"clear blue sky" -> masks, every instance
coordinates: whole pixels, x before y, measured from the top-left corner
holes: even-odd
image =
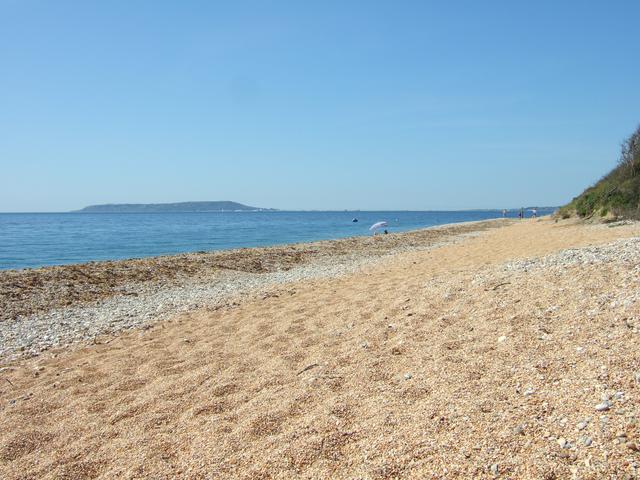
[[[621,141],[640,123],[639,1],[422,1],[364,2],[62,1],[0,0],[0,211],[63,211],[97,203],[233,200],[252,205],[288,209],[451,209],[556,205],[567,201],[615,165]]]

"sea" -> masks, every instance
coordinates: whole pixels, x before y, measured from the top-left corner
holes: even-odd
[[[370,227],[376,222],[387,221],[389,233],[400,232],[445,224],[489,219],[502,217],[502,210],[469,210],[465,211],[260,211],[181,213],[0,213],[0,270],[34,268],[46,266],[144,257],[202,251],[209,251],[273,245],[371,235]],[[552,213],[554,209],[538,209],[538,216]],[[509,210],[506,216],[517,217],[518,210]],[[531,216],[531,211],[527,210],[525,216]]]

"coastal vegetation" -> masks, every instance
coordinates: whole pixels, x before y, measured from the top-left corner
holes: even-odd
[[[640,219],[640,126],[634,133],[627,139],[622,144],[620,157],[617,166],[602,178],[594,185],[588,188],[568,204],[559,210],[559,215],[563,218],[568,218],[572,216],[577,216],[581,218],[596,218],[608,220],[623,218]]]

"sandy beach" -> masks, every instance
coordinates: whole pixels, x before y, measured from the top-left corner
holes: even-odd
[[[201,309],[214,309],[238,301],[239,297],[264,293],[274,286],[304,280],[333,277],[353,272],[384,257],[402,252],[429,249],[479,234],[483,230],[504,226],[507,222],[500,220],[444,225],[403,233],[284,245],[265,248],[252,248],[81,264],[0,272],[0,358],[36,355],[49,348],[77,341],[94,340],[97,336],[152,324],[180,313]]]
[[[589,224],[545,218],[522,221],[492,221],[443,227],[402,234],[288,246],[0,273],[0,477],[8,479],[99,478],[346,478],[482,478],[563,479],[638,478],[640,472],[640,223]]]

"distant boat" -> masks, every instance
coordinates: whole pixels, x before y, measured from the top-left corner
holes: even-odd
[[[354,223],[358,222],[358,219],[357,218],[353,218],[352,221]]]

